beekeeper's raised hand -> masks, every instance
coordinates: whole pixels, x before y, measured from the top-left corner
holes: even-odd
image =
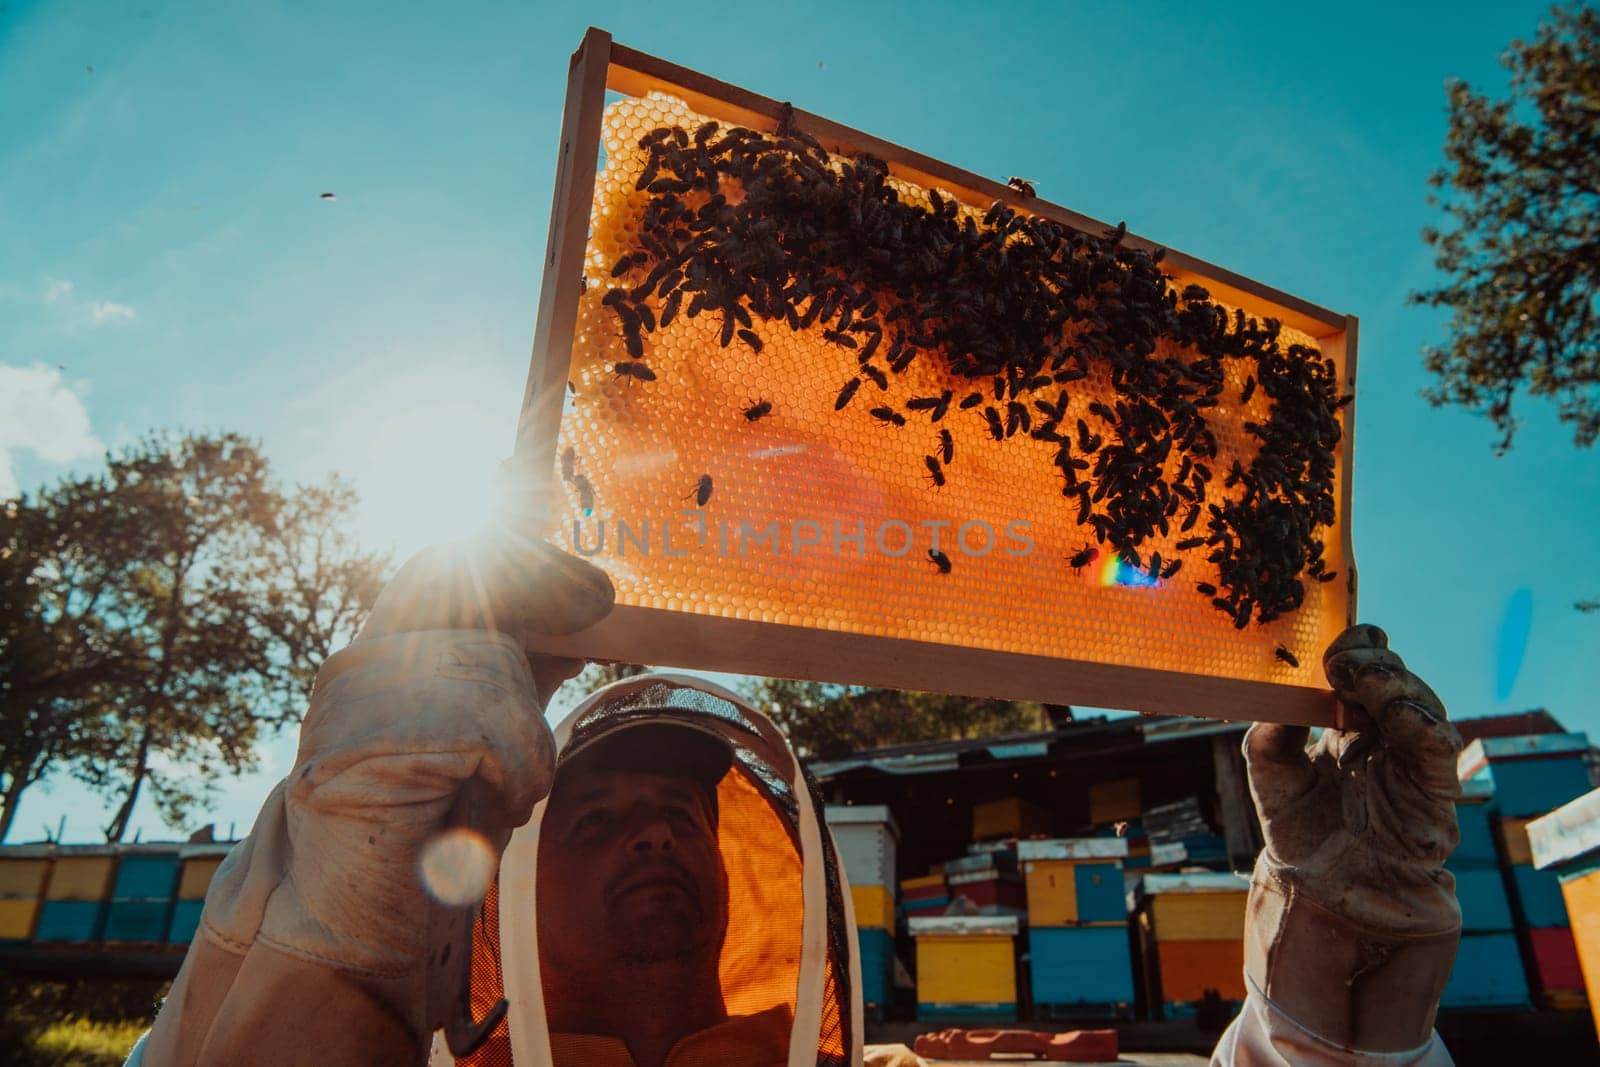
[[[249,837],[233,851],[213,879],[196,939],[143,1051],[144,1066],[199,1063],[418,1063],[430,1039],[424,1018],[428,899],[419,868],[420,851],[439,833],[463,788],[472,783],[490,859],[550,789],[554,745],[542,711],[553,689],[582,666],[576,661],[527,656],[512,633],[572,633],[599,621],[612,607],[613,589],[602,571],[541,543],[500,539],[427,549],[409,561],[383,591],[355,644],[327,659],[318,677],[291,774],[270,794]]]
[[[1252,726],[1243,743],[1250,783],[1267,845],[1256,862],[1247,912],[1245,952],[1247,978],[1284,1018],[1276,1021],[1291,1038],[1302,1028],[1326,1043],[1326,1049],[1311,1040],[1283,1062],[1346,1062],[1317,1057],[1332,1048],[1388,1052],[1421,1051],[1430,1043],[1437,1004],[1453,962],[1461,921],[1452,877],[1442,866],[1459,840],[1454,805],[1460,793],[1455,760],[1463,744],[1436,695],[1388,648],[1384,631],[1364,624],[1344,631],[1324,653],[1324,669],[1345,714],[1346,730],[1327,730],[1307,751],[1307,728],[1263,723]],[[1279,1062],[1235,1057],[1231,1063]]]

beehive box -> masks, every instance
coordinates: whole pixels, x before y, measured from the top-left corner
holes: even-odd
[[[0,857],[0,941],[24,941],[32,937],[34,925],[39,912],[41,898],[51,863],[47,849],[23,846],[7,849],[5,857]]]
[[[1458,756],[1458,775],[1464,782],[1487,771],[1493,783],[1494,804],[1501,818],[1523,818],[1543,815],[1589,791],[1591,787],[1585,757],[1589,746],[1587,736],[1580,733],[1478,738],[1469,743]]]
[[[1549,973],[1540,977],[1545,1002],[1551,1006],[1576,1007],[1573,997],[1559,997],[1564,984],[1567,991],[1584,985],[1590,1010],[1600,1016],[1600,790],[1592,790],[1526,826],[1532,858],[1538,870],[1557,874],[1570,922],[1571,955],[1565,944],[1557,941],[1558,932],[1530,930],[1530,942],[1535,968]]]
[[[918,1019],[926,1020],[1013,1020],[1017,1018],[1015,939],[1019,928],[1017,917],[931,917],[909,919],[909,931],[916,941]]]
[[[1144,953],[1147,1000],[1167,1019],[1192,1014],[1209,989],[1228,1002],[1244,999],[1243,958],[1244,913],[1249,885],[1248,878],[1228,873],[1144,875],[1138,886],[1139,905],[1138,926]]]
[[[1526,1008],[1531,1002],[1529,987],[1523,969],[1523,963],[1515,934],[1508,932],[1463,932],[1450,975],[1440,1001],[1441,1009]]]
[[[836,844],[848,880],[852,886],[879,886],[892,888],[895,884],[896,852],[899,830],[888,807],[880,805],[826,805],[825,818]]]
[[[1132,957],[1126,922],[1106,927],[1030,927],[1028,933],[1030,986],[1035,1019],[1061,1019],[1130,1016],[1135,999]]]
[[[1098,922],[1111,922],[1124,926],[1126,918],[1121,861],[1128,853],[1128,842],[1121,838],[1087,838],[1079,839],[1054,839],[1018,842],[1018,854],[1024,871],[1028,920],[1032,927],[1059,927]]]
[[[518,434],[519,522],[609,571],[619,607],[579,636],[528,638],[534,646],[566,655],[1006,698],[1329,724],[1336,706],[1318,679],[1318,653],[1354,616],[1354,579],[1348,530],[1355,321],[1155,244],[944,163],[624,47],[592,29],[572,62],[534,354]]]

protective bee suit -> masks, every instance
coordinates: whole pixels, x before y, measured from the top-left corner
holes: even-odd
[[[456,993],[431,964],[430,917],[436,909],[418,870],[467,792],[482,793],[480,817],[471,822],[500,864],[475,937],[470,996],[479,1017],[502,995],[509,1001],[508,1021],[465,1061],[490,1067],[545,1067],[569,1037],[548,1027],[537,924],[541,834],[557,769],[609,737],[667,723],[725,743],[730,761],[716,783],[717,847],[726,876],[726,932],[717,961],[722,995],[742,1050],[752,1035],[772,1046],[759,1066],[861,1063],[860,986],[850,897],[819,807],[787,742],[764,716],[734,695],[693,677],[640,675],[590,696],[552,735],[542,711],[552,692],[583,665],[528,653],[517,631],[576,632],[610,610],[610,581],[593,567],[541,545],[516,543],[500,552],[444,550],[415,556],[385,590],[357,641],[324,662],[300,736],[295,765],[212,880],[196,936],[153,1026],[130,1055],[132,1066],[422,1064],[450,1062],[433,1038],[439,993]],[[1305,728],[1256,726],[1244,749],[1267,842],[1252,888],[1245,931],[1249,1001],[1213,1056],[1222,1067],[1433,1066],[1450,1062],[1431,1025],[1459,934],[1460,916],[1444,861],[1456,843],[1454,758],[1462,744],[1434,694],[1406,668],[1377,627],[1353,627],[1331,645],[1324,666],[1354,729],[1329,732],[1308,752]],[[736,1063],[708,1042],[697,1062]]]
[[[859,966],[850,896],[819,804],[786,740],[764,715],[732,693],[698,678],[669,674],[647,674],[619,681],[591,695],[556,728],[558,777],[573,755],[619,732],[653,724],[670,724],[701,731],[724,742],[732,752],[732,766],[715,786],[719,844],[728,881],[728,924],[721,957],[722,990],[735,1038],[752,1032],[771,1047],[775,1020],[783,1034],[781,1062],[792,1067],[860,1062],[861,1051]],[[509,1003],[507,1022],[477,1052],[455,1062],[440,1035],[435,1037],[430,1063],[501,1067],[552,1064],[552,1036],[546,1021],[536,918],[541,823],[550,803],[538,803],[530,820],[512,834],[501,860],[497,881],[474,932],[472,999],[475,1017],[484,1015],[503,995]],[[569,1048],[569,1060],[575,1051],[572,1037],[554,1036]]]

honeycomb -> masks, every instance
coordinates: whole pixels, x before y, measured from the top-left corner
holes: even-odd
[[[1021,434],[996,441],[981,409],[951,410],[938,424],[913,416],[901,427],[872,416],[871,408],[952,390],[957,399],[975,387],[933,359],[917,359],[883,388],[865,379],[847,407],[835,410],[842,383],[858,375],[857,353],[825,339],[821,324],[800,330],[756,316],[746,336],[725,347],[720,314],[678,315],[632,350],[604,301],[619,261],[639,248],[642,214],[651,195],[635,188],[647,158],[639,139],[663,125],[695,130],[708,120],[674,97],[656,93],[607,104],[569,375],[551,481],[563,495],[545,536],[608,570],[620,604],[858,634],[1247,680],[1315,686],[1318,653],[1342,623],[1347,594],[1336,522],[1321,530],[1335,582],[1304,581],[1304,603],[1270,621],[1237,628],[1195,585],[1221,581],[1204,547],[1179,550],[1177,543],[1205,530],[1159,532],[1143,542],[1137,571],[1077,520],[1076,502],[1064,495],[1053,444]],[[1245,402],[1244,364],[1230,359],[1220,403],[1205,416],[1217,440],[1217,500],[1223,473],[1236,458],[1248,463],[1260,446],[1243,425],[1268,420],[1274,402],[1260,388]],[[1096,399],[1115,399],[1107,368],[1096,365],[1073,387],[1063,426],[1072,426]],[[904,203],[935,204],[931,191],[890,175],[889,183]],[[1152,577],[1143,563],[1152,551],[1182,567],[1168,578]],[[1279,343],[1321,351],[1315,338],[1284,326]],[[943,453],[942,429],[954,457],[934,474],[927,457]],[[1165,338],[1153,358],[1183,354]],[[962,216],[981,217],[982,208],[961,203]]]

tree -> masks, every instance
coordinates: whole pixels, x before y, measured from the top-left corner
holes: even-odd
[[[965,698],[944,694],[861,688],[783,679],[755,679],[749,699],[770,716],[802,755],[829,759],[861,749],[894,744],[976,737],[1044,728],[1047,724],[1041,704]]]
[[[1600,173],[1600,14],[1590,7],[1555,8],[1533,42],[1513,41],[1502,60],[1510,72],[1510,99],[1493,101],[1458,80],[1449,83],[1450,122],[1445,149],[1448,164],[1430,178],[1454,227],[1423,231],[1439,269],[1451,277],[1438,289],[1412,294],[1411,302],[1451,310],[1448,343],[1425,349],[1426,365],[1439,379],[1425,394],[1435,405],[1456,404],[1489,416],[1501,435],[1501,452],[1510,446],[1516,430],[1512,401],[1520,389],[1557,401],[1560,420],[1572,426],[1578,447],[1592,446],[1600,433]]]
[[[20,560],[2,587],[16,589],[21,621],[8,625],[8,652],[23,671],[3,697],[0,763],[10,786],[23,788],[60,764],[121,803],[105,834],[120,841],[146,784],[167,823],[180,826],[225,770],[235,774],[255,764],[255,745],[264,732],[298,719],[319,661],[340,641],[350,637],[375,598],[387,560],[359,552],[341,528],[355,507],[355,493],[339,480],[286,492],[279,487],[257,445],[236,435],[150,436],[109,459],[104,473],[72,480],[8,507]],[[7,795],[8,819],[16,797]]]

